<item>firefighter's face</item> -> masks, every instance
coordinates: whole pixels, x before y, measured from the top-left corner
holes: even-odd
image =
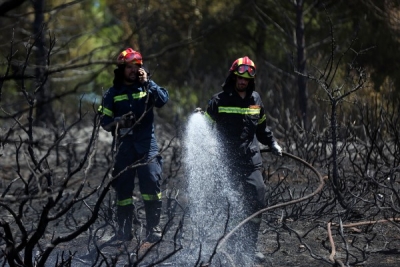
[[[236,90],[240,92],[242,92],[246,91],[247,88],[249,84],[250,79],[245,78],[238,76],[236,76]]]
[[[138,74],[139,72],[140,66],[139,66],[135,64],[126,64],[124,71],[124,82],[127,84],[131,84],[138,78]]]

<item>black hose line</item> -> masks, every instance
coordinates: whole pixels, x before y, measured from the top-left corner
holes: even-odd
[[[314,196],[319,193],[322,189],[324,185],[324,180],[322,176],[312,165],[300,158],[291,154],[286,152],[282,152],[282,156],[288,157],[293,159],[301,163],[306,166],[312,171],[316,174],[319,180],[319,185],[316,190],[309,194],[300,198],[296,199],[286,202],[274,205],[260,210],[248,217],[242,221],[226,235],[221,239],[216,249],[222,248],[221,247],[231,235],[235,232],[246,223],[260,214],[270,210],[290,205],[301,202],[310,198]],[[268,152],[272,151],[269,149],[261,149],[260,151],[261,153]]]

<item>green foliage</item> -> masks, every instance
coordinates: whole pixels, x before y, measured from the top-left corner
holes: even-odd
[[[184,119],[189,115],[190,111],[193,111],[198,105],[199,100],[197,94],[193,92],[194,91],[190,88],[186,87],[181,87],[183,88],[175,88],[171,90],[169,90],[170,96],[170,102],[168,105],[168,107],[172,111],[167,113],[170,114],[179,118]]]
[[[253,59],[257,66],[257,86],[268,104],[269,111],[280,117],[285,109],[293,110],[293,105],[297,104],[296,76],[293,71],[297,63],[295,30],[296,24],[296,6],[294,1],[282,1],[266,0],[262,1],[228,0],[215,1],[211,0],[199,1],[175,0],[168,1],[152,0],[141,0],[135,1],[121,0],[61,1],[46,2],[46,47],[50,36],[56,37],[56,44],[51,54],[50,69],[57,68],[61,69],[51,74],[50,78],[52,93],[56,95],[71,91],[79,96],[83,92],[92,91],[99,95],[111,85],[115,66],[113,61],[122,49],[130,47],[140,51],[144,57],[145,66],[152,72],[153,78],[158,84],[167,86],[171,94],[179,103],[176,113],[183,114],[192,110],[196,106],[204,107],[210,96],[219,90],[227,75],[229,67],[236,58],[246,55]],[[317,68],[324,68],[330,56],[331,49],[329,19],[332,23],[338,55],[358,33],[354,48],[365,53],[358,56],[360,66],[368,69],[374,87],[377,91],[386,89],[380,85],[387,81],[395,84],[394,90],[400,91],[399,65],[399,30],[393,20],[399,12],[395,1],[329,1],[304,1],[303,12],[307,71],[313,71]],[[25,55],[25,45],[29,40],[33,18],[31,4],[27,2],[3,19],[4,30],[0,38],[3,60],[9,52],[10,39],[14,30],[15,61],[23,62]],[[320,114],[317,90],[309,83],[310,117]],[[3,99],[18,97],[19,83],[8,81],[2,85]],[[346,64],[352,60],[351,52],[338,69],[337,78],[345,77],[347,72]],[[4,59],[0,71],[4,73],[6,64]],[[33,87],[27,79],[25,85]]]

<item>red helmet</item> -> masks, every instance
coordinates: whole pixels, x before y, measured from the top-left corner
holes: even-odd
[[[256,72],[256,67],[254,63],[249,57],[245,56],[246,57],[239,58],[234,61],[229,71],[234,73],[236,75],[245,78],[254,79]]]
[[[139,65],[143,65],[142,55],[140,53],[136,51],[131,48],[127,48],[127,49],[121,52],[117,58],[117,63],[118,65],[122,64],[131,63]]]

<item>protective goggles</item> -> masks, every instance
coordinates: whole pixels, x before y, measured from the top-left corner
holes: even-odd
[[[142,64],[142,59],[141,55],[140,55],[137,53],[128,53],[128,54],[124,56],[124,61],[127,63]]]
[[[133,50],[130,50],[128,49],[122,52],[121,52],[117,59],[117,64],[122,64],[131,63],[136,64],[143,65],[143,62],[141,54]]]
[[[239,65],[236,70],[239,74],[243,74],[247,71],[250,76],[253,77],[255,76],[256,72],[255,68],[253,66],[245,65]]]

